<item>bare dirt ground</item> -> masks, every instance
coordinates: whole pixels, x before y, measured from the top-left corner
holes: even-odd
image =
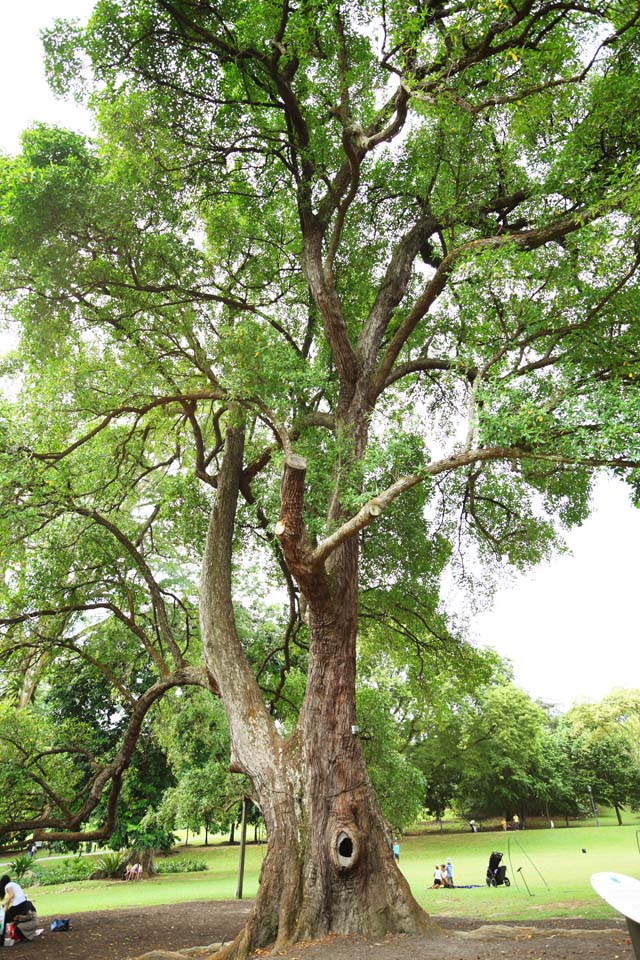
[[[279,956],[285,960],[513,960],[633,960],[633,952],[624,920],[589,921],[585,920],[549,920],[484,926],[476,921],[433,917],[440,929],[434,936],[417,938],[389,937],[375,941],[365,941],[352,937],[334,937],[308,944],[302,943]],[[178,960],[210,957],[212,945],[231,940],[241,927],[252,907],[249,901],[215,901],[79,914],[71,917],[71,930],[65,934],[49,932],[50,918],[41,918],[45,933],[34,942],[16,944],[13,960],[135,960]]]

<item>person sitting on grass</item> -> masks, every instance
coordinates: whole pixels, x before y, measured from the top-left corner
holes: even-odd
[[[443,880],[442,879],[442,871],[440,866],[437,863],[435,866],[432,888],[438,888],[442,887]]]
[[[127,865],[125,872],[124,879],[127,881],[133,881],[142,879],[143,869],[141,863],[131,863]]]
[[[4,920],[5,926],[19,916],[23,916],[31,913],[36,914],[35,906],[27,897],[20,885],[16,882],[11,880],[9,875],[5,875],[0,878],[0,899],[5,910]]]

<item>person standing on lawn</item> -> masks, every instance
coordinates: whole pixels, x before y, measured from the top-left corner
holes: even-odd
[[[446,886],[453,888],[454,886],[453,870],[453,866],[451,858],[447,858],[445,866],[445,874]]]

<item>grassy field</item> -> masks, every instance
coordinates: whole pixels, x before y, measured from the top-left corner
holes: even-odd
[[[207,861],[207,872],[163,875],[136,883],[127,883],[120,881],[85,881],[54,886],[30,887],[29,894],[36,904],[39,914],[44,916],[77,913],[102,909],[115,909],[126,906],[143,906],[169,904],[199,900],[234,898],[237,881],[238,848],[219,845],[207,847],[190,846],[186,849],[178,848],[177,855]],[[251,845],[247,847],[244,884],[244,897],[249,898],[255,896],[260,866],[267,847]],[[61,860],[40,860],[42,869],[61,863]]]
[[[477,916],[489,920],[544,917],[578,916],[588,918],[608,917],[615,914],[593,892],[589,882],[592,873],[609,870],[640,877],[640,853],[637,843],[638,825],[581,827],[564,829],[448,835],[441,837],[434,835],[406,839],[401,850],[401,865],[416,897],[428,912],[451,916]],[[436,860],[442,862],[449,856],[453,859],[456,884],[481,884],[479,889],[428,890]],[[493,849],[503,852],[511,887],[488,888],[485,878],[489,855]]]
[[[491,831],[476,833],[430,833],[408,836],[402,841],[400,865],[416,897],[429,913],[450,916],[472,916],[490,921],[558,917],[608,918],[616,914],[591,891],[590,874],[610,869],[640,878],[639,824],[636,820],[620,828],[605,816],[599,829],[595,825],[513,832]],[[207,872],[162,876],[139,883],[92,881],[29,889],[41,916],[73,914],[90,910],[233,898],[237,880],[238,848],[218,844],[208,847],[191,845],[177,853],[206,860]],[[456,885],[480,885],[472,889],[432,890],[430,886],[435,862],[444,862],[446,857],[453,858]],[[487,888],[485,876],[490,853],[495,849],[502,851],[512,887]],[[248,898],[255,894],[260,866],[266,850],[265,846],[248,846],[243,894]]]

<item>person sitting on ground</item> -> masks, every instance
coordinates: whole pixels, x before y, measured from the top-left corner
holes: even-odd
[[[437,863],[435,866],[432,888],[440,888],[442,885],[442,871],[440,866]]]
[[[447,887],[448,883],[446,873],[446,867],[444,863],[440,865],[441,876],[442,880],[442,887]]]
[[[128,881],[134,881],[142,879],[142,875],[143,871],[142,864],[138,863],[129,863],[125,870],[124,879]]]
[[[0,878],[0,899],[5,910],[4,920],[5,924],[5,929],[7,924],[14,921],[16,917],[27,916],[31,914],[35,915],[36,911],[35,906],[27,897],[20,885],[16,882],[11,880],[9,875],[5,875]]]

